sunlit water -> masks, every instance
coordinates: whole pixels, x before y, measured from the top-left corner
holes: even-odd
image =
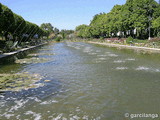
[[[77,43],[67,42],[63,43],[58,43],[45,46],[34,52],[39,55],[35,57],[49,58],[49,61],[41,63],[18,64],[0,65],[0,73],[9,73],[28,72],[32,74],[39,74],[44,77],[40,82],[46,84],[42,87],[29,89],[30,90],[23,90],[19,92],[12,92],[10,91],[0,94],[0,119],[3,120],[9,119],[10,120],[125,120],[124,113],[143,113],[160,114],[160,73],[160,65],[159,56],[155,55],[145,55],[126,50],[120,50],[84,43]],[[48,83],[43,81],[48,80]]]

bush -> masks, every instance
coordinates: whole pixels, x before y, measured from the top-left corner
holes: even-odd
[[[130,44],[134,42],[134,40],[131,36],[127,38],[126,41],[127,44]]]
[[[16,47],[14,47],[14,42],[12,41],[9,41],[5,42],[5,45],[3,49],[3,52],[9,52],[17,50],[16,49]]]
[[[60,42],[61,39],[63,39],[59,36],[55,38],[55,41]]]

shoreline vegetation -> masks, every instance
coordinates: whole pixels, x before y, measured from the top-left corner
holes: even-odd
[[[25,20],[24,18],[19,15],[18,15],[15,13],[10,9],[6,6],[0,3],[0,54],[2,54],[8,52],[17,51],[21,49],[27,48],[29,47],[38,45],[44,43],[44,42],[48,37],[48,31],[47,31],[41,27],[35,24]]]
[[[105,42],[108,44],[116,44],[116,46],[119,44],[125,45],[142,47],[153,48],[160,48],[160,4],[154,0],[127,0],[125,4],[121,5],[116,5],[112,8],[110,12],[97,14],[94,16],[89,25],[87,25],[83,24],[76,27],[75,31],[76,37],[80,38],[81,39],[87,39],[96,42]]]
[[[125,4],[123,5],[116,5],[113,7],[109,13],[104,13],[96,14],[91,21],[89,25],[82,24],[82,25],[77,26],[75,31],[77,36],[81,38],[98,38],[96,39],[114,38],[118,37],[119,38],[130,38],[142,40],[147,40],[145,39],[151,40],[151,38],[159,38],[160,40],[160,4],[159,4],[154,0],[127,0]]]

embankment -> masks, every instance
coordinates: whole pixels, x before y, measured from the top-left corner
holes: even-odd
[[[105,43],[95,42],[89,41],[89,43],[95,44],[102,45],[110,47],[115,47],[119,49],[131,49],[137,51],[148,53],[160,53],[160,49],[156,48],[141,47],[136,46],[122,45],[109,43]]]
[[[12,52],[8,53],[4,53],[0,55],[0,63],[4,63],[2,62],[6,61],[7,58],[10,58],[21,53],[23,53],[27,51],[32,50],[38,47],[42,46],[49,43],[46,42],[35,46],[31,46],[27,48],[25,48]]]

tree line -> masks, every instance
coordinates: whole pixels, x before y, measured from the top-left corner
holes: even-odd
[[[81,38],[107,38],[116,37],[125,38],[130,36],[134,38],[142,39],[146,39],[152,37],[160,37],[160,4],[159,4],[154,0],[126,0],[126,3],[123,5],[115,5],[109,13],[101,13],[94,16],[89,25],[85,25],[85,24],[77,26],[75,30],[77,36]]]
[[[55,27],[53,27],[51,23],[42,23],[41,26],[39,26],[31,22],[25,20],[22,16],[18,15],[6,6],[0,3],[0,53],[1,51],[6,52],[13,51],[17,49],[17,47],[22,48],[20,47],[25,47],[29,45],[35,45],[38,43],[43,42],[39,39],[50,39],[55,38],[55,36],[59,34],[59,29]]]
[[[44,30],[37,25],[28,21],[24,20],[24,18],[19,15],[16,15],[18,14],[12,12],[12,10],[7,7],[8,6],[2,5],[0,2],[0,35],[3,39],[3,36],[7,42],[7,40],[18,41],[27,41],[34,37],[35,38],[40,38],[41,36],[45,36],[47,35],[47,31]]]

